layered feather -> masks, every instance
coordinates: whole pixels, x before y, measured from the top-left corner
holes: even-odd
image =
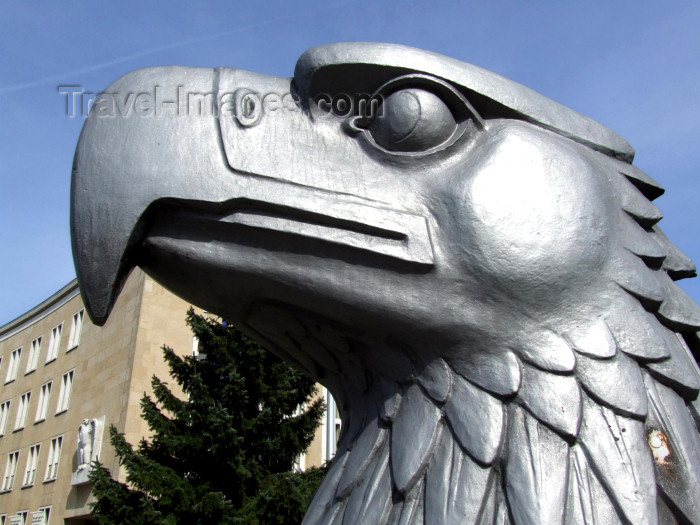
[[[385,523],[394,525],[432,523],[519,524],[653,524],[671,519],[681,522],[700,522],[700,397],[700,372],[685,339],[699,340],[700,309],[671,281],[696,274],[694,265],[666,238],[656,224],[662,215],[650,201],[664,192],[658,184],[640,170],[615,159],[601,161],[620,206],[619,243],[606,270],[609,284],[597,315],[563,321],[556,329],[536,325],[504,347],[435,358],[422,365],[418,373],[402,384],[385,375],[375,378],[375,388],[381,393],[376,416],[340,453],[311,507],[305,523]],[[324,334],[335,347],[348,347],[331,334]],[[659,435],[670,454],[659,453]]]

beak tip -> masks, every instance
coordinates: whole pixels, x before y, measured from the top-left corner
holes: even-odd
[[[92,314],[90,310],[88,310],[88,314],[92,323],[97,326],[100,327],[104,326],[106,322],[107,318],[106,316],[102,317],[99,317],[93,314]]]
[[[89,300],[89,295],[85,293],[81,289],[81,294],[85,308],[93,324],[99,326],[103,326],[106,322],[112,308],[110,305],[101,301],[96,304]]]
[[[119,292],[119,288],[114,284],[107,285],[96,283],[93,279],[87,278],[81,278],[80,272],[78,272],[78,283],[82,299],[86,310],[93,324],[103,327],[110,315]]]

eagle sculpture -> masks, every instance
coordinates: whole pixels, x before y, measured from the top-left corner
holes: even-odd
[[[652,202],[664,189],[632,164],[634,149],[611,130],[523,86],[475,66],[428,52],[389,44],[343,43],[312,48],[300,57],[292,80],[228,68],[153,67],[125,74],[96,99],[77,146],[72,181],[72,236],[79,283],[91,318],[104,323],[128,273],[136,265],[184,299],[221,316],[326,386],[336,399],[343,419],[337,454],[304,519],[307,524],[613,524],[700,523],[700,373],[694,357],[700,352],[700,309],[673,281],[695,275],[695,266],[656,226],[662,215]]]

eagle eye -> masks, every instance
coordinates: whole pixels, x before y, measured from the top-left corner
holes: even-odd
[[[371,144],[385,151],[397,154],[413,154],[430,153],[444,148],[453,143],[463,135],[469,121],[475,121],[478,128],[483,128],[483,122],[478,114],[464,96],[448,84],[438,79],[425,75],[414,74],[399,77],[388,82],[381,87],[372,96],[365,107],[365,114],[352,120],[351,126],[362,132]]]
[[[415,152],[424,151],[443,143],[451,137],[457,127],[457,123],[449,108],[439,97],[427,90],[416,88],[406,88],[394,92],[388,95],[378,109],[380,114],[370,120],[367,129],[377,144],[390,151],[409,152]]]

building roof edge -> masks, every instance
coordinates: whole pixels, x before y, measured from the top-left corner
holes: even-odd
[[[0,341],[4,340],[19,332],[52,312],[80,293],[78,287],[77,279],[74,279],[43,301],[26,312],[5,324],[0,327]]]

